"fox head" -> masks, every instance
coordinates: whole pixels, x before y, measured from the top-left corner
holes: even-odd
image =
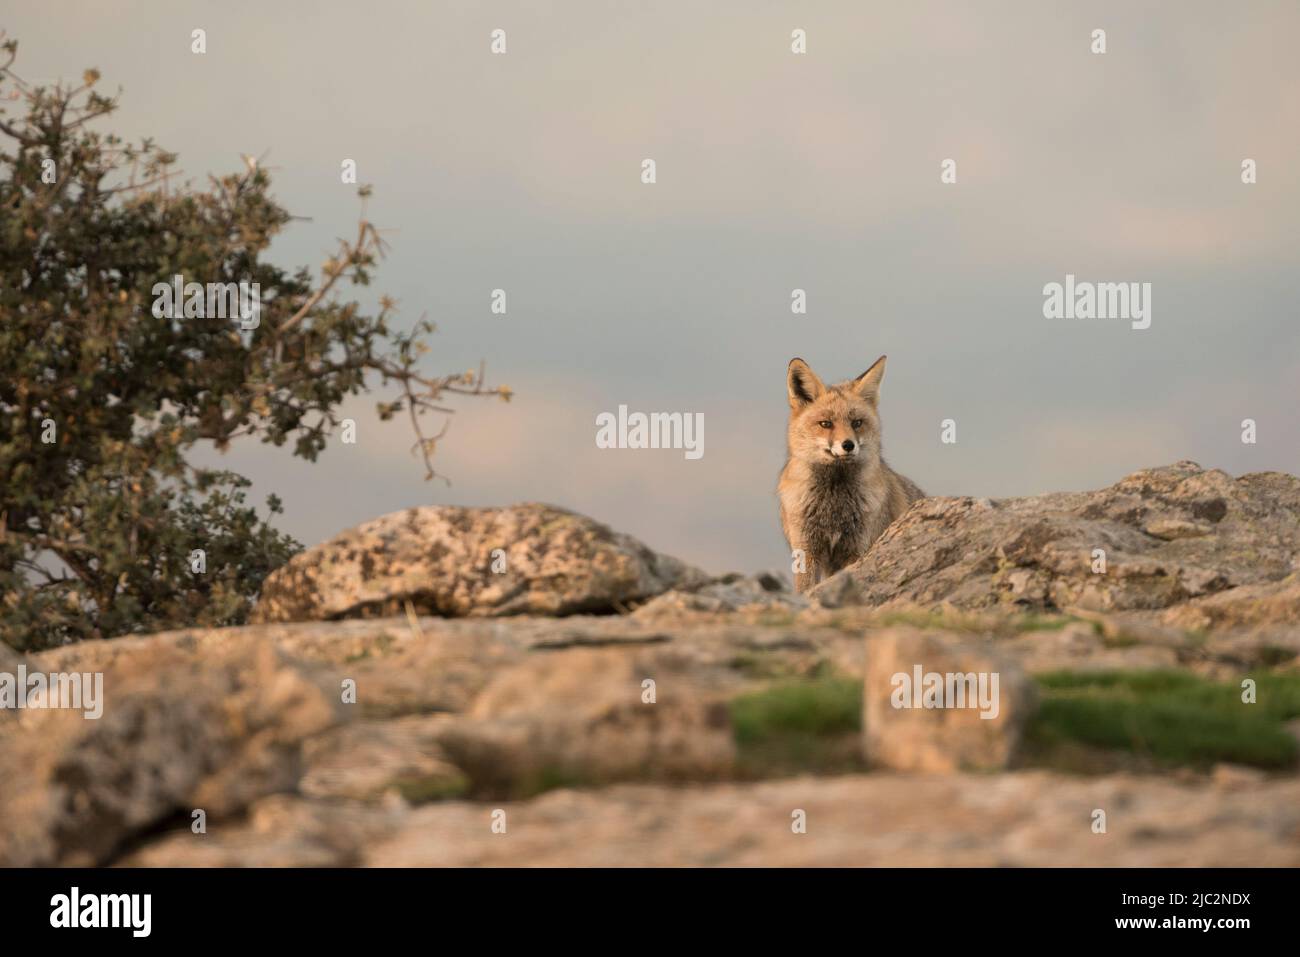
[[[879,462],[881,454],[881,434],[878,407],[879,390],[887,357],[881,356],[869,369],[854,379],[828,387],[801,358],[791,360],[787,373],[787,390],[791,412],[788,429],[788,448],[790,457],[812,465],[834,465],[847,468],[873,466]]]

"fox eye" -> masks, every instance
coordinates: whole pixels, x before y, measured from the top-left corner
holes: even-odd
[[[853,429],[857,430],[861,427],[863,423],[863,419],[854,419],[851,424]]]
[[[832,422],[828,420],[823,420],[818,423],[821,428],[826,429],[830,429],[832,426]]]

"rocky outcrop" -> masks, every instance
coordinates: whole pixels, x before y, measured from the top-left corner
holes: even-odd
[[[702,585],[709,580],[704,573],[586,517],[553,506],[526,504],[501,508],[424,507],[393,513],[363,524],[299,554],[267,578],[252,618],[256,622],[319,620],[400,614],[409,604],[415,613],[447,616],[556,615],[616,612],[672,589]]]
[[[829,607],[913,605],[981,609],[1133,611],[1189,627],[1252,627],[1300,621],[1300,479],[1284,473],[1255,473],[1238,478],[1185,461],[1174,465],[1140,471],[1103,490],[1009,499],[935,498],[921,500],[887,530],[863,558],[816,587],[810,597]]]
[[[1185,463],[1134,475],[1108,490],[996,502],[944,498],[919,502],[858,565],[824,584],[810,603],[774,575],[709,577],[577,515],[539,505],[504,509],[419,509],[378,520],[301,555],[269,580],[255,626],[177,631],[66,646],[19,658],[0,647],[0,671],[103,673],[104,716],[90,721],[74,710],[0,710],[0,864],[255,865],[872,865],[1300,865],[1300,790],[1285,748],[1257,767],[1159,766],[1075,737],[1068,742],[1087,776],[1058,774],[1042,756],[1055,740],[1024,732],[1036,700],[1032,683],[1054,673],[1170,668],[1237,686],[1244,675],[1259,679],[1275,709],[1299,664],[1296,479],[1275,474],[1229,478]],[[981,708],[894,708],[894,675],[998,674],[998,718],[982,719]],[[1106,550],[1107,570],[1092,573],[1092,547]],[[1108,812],[1108,834],[1092,832],[1094,810]],[[504,549],[506,568],[493,572],[494,549]],[[803,811],[806,833],[791,831],[794,813]],[[1046,690],[1039,719],[1053,713]]]
[[[1187,842],[1150,840],[1150,859],[1117,851],[1115,843],[1056,835],[1066,849],[1047,862],[1053,828],[1074,827],[1109,792],[1143,804],[1142,821],[1185,812],[1190,823],[1229,813],[1235,794],[1200,776],[1172,785],[1109,777],[1082,782],[1045,772],[1001,786],[986,776],[952,778],[889,768],[999,767],[1013,750],[1025,696],[1008,676],[1069,668],[1178,667],[1236,680],[1245,667],[1286,666],[1276,641],[1188,636],[1160,627],[1110,640],[1101,624],[1046,622],[1040,630],[992,619],[945,627],[897,625],[866,609],[693,613],[671,608],[663,616],[366,619],[191,630],[76,645],[27,656],[28,669],[104,672],[104,717],[95,722],[68,711],[10,713],[0,724],[0,864],[133,864],[630,863],[635,845],[654,845],[650,860],[680,863],[919,863],[966,845],[965,860],[1063,863],[1237,861],[1240,847],[1213,828]],[[848,779],[751,780],[771,773],[738,760],[732,703],[746,696],[825,680],[862,681],[873,772]],[[953,712],[910,726],[890,707],[887,676],[919,663],[928,671],[999,669],[1001,710],[1017,722],[993,734]],[[1296,807],[1293,783],[1265,780],[1250,788],[1252,820],[1271,860],[1295,863],[1300,852],[1282,824]],[[975,807],[981,799],[1012,814],[1012,793],[1041,803],[1028,811],[1041,852],[1002,843]],[[934,842],[898,844],[885,828],[920,826],[901,795],[951,795],[928,811]],[[490,844],[490,813],[505,807],[516,843]],[[551,823],[562,807],[592,816],[586,837]],[[807,808],[815,841],[790,840],[789,815]],[[984,795],[964,812],[953,794]],[[191,829],[195,809],[206,812],[206,831]]]

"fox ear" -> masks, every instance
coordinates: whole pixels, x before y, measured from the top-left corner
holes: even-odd
[[[870,368],[854,380],[853,386],[855,391],[864,398],[874,398],[878,396],[881,381],[885,372],[886,356],[882,355]]]
[[[792,409],[797,410],[819,398],[826,390],[824,383],[802,359],[794,357],[789,364],[787,374],[787,387],[789,403]]]

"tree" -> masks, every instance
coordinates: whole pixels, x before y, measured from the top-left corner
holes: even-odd
[[[380,419],[408,412],[428,479],[435,475],[431,460],[438,438],[422,429],[426,413],[449,414],[448,395],[511,395],[485,385],[483,371],[430,377],[418,368],[435,326],[421,318],[409,332],[393,328],[395,302],[383,296],[370,312],[339,294],[340,287],[368,285],[385,246],[363,209],[356,235],[340,242],[315,279],[305,267],[289,273],[266,261],[267,247],[292,218],[271,196],[269,173],[250,158],[239,173],[209,178],[205,188],[176,183],[175,157],[148,140],[134,146],[91,127],[116,108],[118,99],[96,93],[97,71],[87,71],[80,86],[30,87],[12,69],[18,44],[0,43],[0,605],[0,639],[20,650],[182,625],[232,625],[244,620],[265,576],[300,547],[246,503],[247,480],[226,470],[198,468],[189,461],[196,443],[208,442],[223,450],[236,438],[254,436],[314,462],[340,428],[339,404],[375,382],[395,389],[394,398],[377,403]],[[167,306],[162,289],[178,275],[208,292]],[[261,290],[242,311],[225,312],[223,289]],[[13,117],[3,104],[22,104]],[[273,495],[267,512],[282,510]]]

